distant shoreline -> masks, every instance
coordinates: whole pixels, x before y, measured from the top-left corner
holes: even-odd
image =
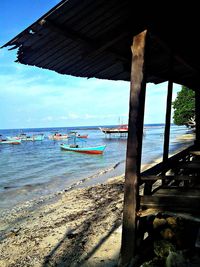
[[[13,130],[33,130],[38,129],[36,130],[47,129],[53,129],[51,128],[60,129],[64,129],[66,128],[70,130],[75,129],[80,130],[84,129],[91,130],[95,130],[100,128],[98,127],[113,127],[120,126],[117,124],[112,124],[110,125],[102,125],[86,126],[57,126],[39,127],[28,127],[22,128],[24,127],[16,128],[12,128],[0,129],[0,131]],[[163,126],[166,124],[164,123],[153,123],[151,124],[145,124],[144,127],[155,126]],[[174,126],[174,124],[171,124],[171,126]]]

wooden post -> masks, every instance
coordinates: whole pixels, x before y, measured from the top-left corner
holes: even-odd
[[[168,82],[168,90],[167,101],[166,112],[165,129],[164,140],[163,157],[163,163],[165,164],[167,162],[169,153],[169,144],[170,132],[171,114],[171,107],[172,97],[173,83],[170,79]]]
[[[132,52],[132,59],[131,82],[130,94],[129,115],[129,127],[127,147],[125,179],[124,205],[123,210],[123,218],[122,235],[121,252],[119,261],[118,266],[127,266],[132,262],[136,252],[136,228],[137,222],[136,213],[139,202],[139,186],[138,181],[140,173],[141,157],[143,126],[144,109],[146,84],[145,77],[145,47],[147,31],[142,32],[133,38],[133,43],[131,48]]]
[[[196,139],[195,144],[199,150],[200,148],[200,90],[196,89],[195,94],[195,113],[196,129]]]

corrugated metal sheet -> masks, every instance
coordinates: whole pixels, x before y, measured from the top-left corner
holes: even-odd
[[[23,64],[32,65],[55,71],[62,74],[66,74],[83,77],[93,77],[105,79],[120,80],[130,80],[131,56],[131,46],[133,36],[146,28],[150,29],[152,33],[149,43],[148,62],[148,74],[147,78],[148,82],[163,82],[169,78],[169,61],[170,55],[168,49],[162,45],[162,42],[157,42],[157,36],[172,48],[176,56],[174,60],[174,69],[173,80],[178,83],[194,86],[198,85],[197,79],[200,70],[199,63],[200,56],[197,48],[200,43],[196,37],[195,42],[195,51],[187,38],[187,32],[192,33],[196,31],[195,21],[189,21],[191,27],[187,30],[185,21],[179,22],[180,17],[174,10],[168,8],[169,16],[161,11],[166,2],[160,4],[160,6],[151,1],[151,5],[147,6],[147,2],[143,1],[137,2],[129,0],[125,0],[121,1],[117,0],[65,0],[39,19],[24,31],[2,47],[11,46],[18,47],[17,61]],[[179,29],[181,25],[185,28],[185,32]],[[181,10],[183,16],[187,8]]]

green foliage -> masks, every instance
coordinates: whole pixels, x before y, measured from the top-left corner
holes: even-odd
[[[180,92],[179,91],[175,100],[172,104],[174,109],[174,117],[173,115],[174,123],[177,125],[184,125],[189,126],[189,120],[195,116],[195,92],[192,90],[184,86],[182,86],[182,88]]]

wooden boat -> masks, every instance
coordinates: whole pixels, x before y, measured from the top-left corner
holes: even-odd
[[[9,144],[16,145],[21,144],[21,140],[19,139],[9,139],[11,140],[6,139],[2,139],[1,141],[0,139],[0,144]]]
[[[30,139],[30,141],[43,141],[44,139],[44,135],[42,134],[35,134],[37,135],[33,135],[28,137],[26,137]]]
[[[30,136],[24,133],[20,134],[18,136],[12,137],[8,137],[9,140],[15,140],[30,141],[40,141],[44,140],[44,134],[37,134]]]
[[[52,140],[61,140],[68,139],[69,136],[67,134],[55,133],[53,134],[48,136],[49,139]]]
[[[69,134],[69,138],[77,138],[75,137],[80,138],[88,138],[88,134],[83,135],[79,134],[75,131],[71,131],[67,134]]]
[[[115,134],[124,133],[128,133],[128,125],[121,125],[121,126],[113,128],[103,128],[99,127],[99,128],[103,133],[108,134],[117,133]]]
[[[88,138],[88,135],[83,135],[77,134],[77,138]]]
[[[69,151],[80,152],[78,153],[94,154],[102,154],[104,151],[106,147],[106,145],[97,146],[95,147],[79,147],[79,146],[75,144],[73,145],[62,144],[60,145],[61,149]]]

